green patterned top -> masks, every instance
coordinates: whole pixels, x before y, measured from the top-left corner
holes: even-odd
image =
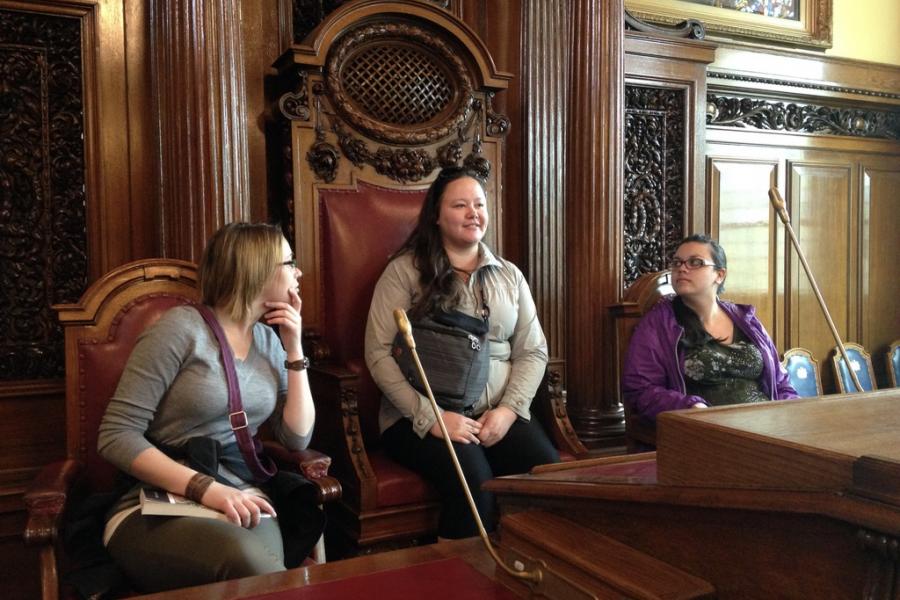
[[[711,406],[759,402],[769,400],[758,383],[763,367],[762,354],[735,325],[733,343],[729,345],[712,340],[700,346],[687,347],[682,343],[685,352],[684,373],[687,393],[701,397]]]

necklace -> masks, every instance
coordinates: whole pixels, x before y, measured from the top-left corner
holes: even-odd
[[[473,272],[472,270],[468,270],[456,267],[451,265],[452,270],[462,277],[467,284]]]

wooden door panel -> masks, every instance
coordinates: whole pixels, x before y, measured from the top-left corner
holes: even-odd
[[[831,164],[792,162],[788,163],[789,193],[787,201],[793,227],[839,333],[844,340],[855,340],[858,331],[855,318],[857,285],[856,280],[858,253],[855,246],[855,204],[852,165],[834,160]],[[791,345],[807,348],[818,358],[826,358],[835,342],[807,277],[802,268],[793,248],[789,252],[790,303],[789,316]]]
[[[775,337],[777,292],[776,279],[779,259],[776,244],[777,228],[767,196],[768,189],[777,182],[778,161],[711,157],[708,162],[712,221],[710,230],[726,251],[728,260],[728,273],[724,298],[736,302],[754,305],[761,320],[771,334]]]
[[[863,270],[861,274],[862,295],[861,304],[863,319],[860,343],[872,354],[879,387],[887,385],[884,355],[890,343],[900,336],[900,283],[898,276],[897,258],[900,254],[900,194],[900,172],[895,161],[891,161],[891,166],[879,165],[863,165],[862,170],[861,225],[860,229]]]

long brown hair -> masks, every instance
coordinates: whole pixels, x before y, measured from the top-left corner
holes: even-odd
[[[423,295],[410,310],[411,315],[416,318],[432,313],[437,309],[449,310],[458,305],[460,298],[460,287],[443,244],[443,240],[437,222],[440,216],[441,200],[448,185],[453,181],[467,177],[475,180],[485,190],[485,182],[476,171],[465,167],[450,167],[442,170],[427,191],[418,220],[417,225],[395,255],[398,256],[408,252],[413,255],[414,264],[420,275],[419,280]]]

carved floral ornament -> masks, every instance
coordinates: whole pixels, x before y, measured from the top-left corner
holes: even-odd
[[[900,139],[900,113],[882,110],[868,110],[793,103],[774,102],[766,100],[708,94],[707,99],[707,124],[711,125],[830,135],[839,135],[872,138]]]
[[[473,103],[475,110],[473,116],[457,130],[448,142],[440,146],[431,154],[427,149],[411,147],[395,148],[380,146],[373,151],[365,140],[352,134],[337,116],[323,110],[321,100],[316,98],[316,141],[306,155],[307,161],[318,178],[328,183],[335,180],[341,154],[359,168],[369,164],[377,172],[401,183],[419,181],[427,177],[436,169],[459,165],[460,161],[467,167],[476,171],[486,180],[491,173],[491,164],[482,154],[482,136],[475,126],[482,121],[482,104],[479,100]],[[327,141],[326,130],[320,119],[330,120],[330,129],[337,137],[339,149]],[[471,141],[470,152],[465,156],[463,147]]]
[[[324,71],[324,84],[302,70],[296,77],[296,87],[278,98],[278,112],[288,120],[315,121],[316,140],[309,148],[305,157],[317,179],[330,183],[336,178],[341,157],[347,157],[357,168],[368,164],[379,173],[399,182],[416,182],[428,177],[435,169],[463,164],[488,178],[492,165],[482,154],[483,138],[504,136],[510,128],[510,118],[493,111],[493,91],[474,91],[470,73],[458,50],[425,28],[408,23],[367,24],[352,30],[337,41],[329,52]]]

